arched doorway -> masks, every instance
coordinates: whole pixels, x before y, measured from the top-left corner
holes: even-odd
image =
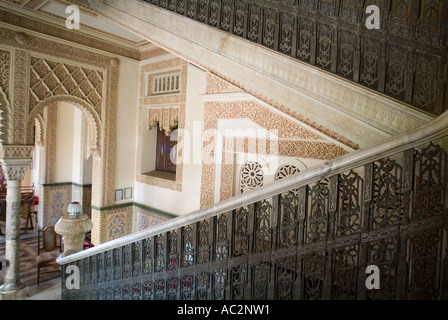
[[[28,144],[34,143],[35,147],[33,161],[33,177],[35,181],[36,193],[39,197],[38,218],[40,228],[55,224],[59,218],[67,212],[68,204],[73,201],[79,201],[83,206],[83,212],[90,215],[91,199],[97,194],[101,194],[101,182],[95,183],[93,177],[100,176],[100,167],[95,165],[94,162],[101,162],[100,143],[101,123],[93,107],[81,99],[70,96],[54,96],[39,103],[31,112],[27,122]]]

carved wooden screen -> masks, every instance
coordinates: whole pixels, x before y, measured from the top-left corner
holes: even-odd
[[[333,175],[231,211],[217,214],[210,218],[93,255],[62,266],[62,284],[66,281],[65,269],[72,264],[79,266],[81,273],[80,289],[70,289],[62,285],[63,299],[234,299],[448,299],[447,216],[446,190],[448,169],[446,152],[438,145],[431,143],[418,148],[413,148],[389,158],[383,158],[340,174]],[[366,268],[371,264],[380,269],[380,290],[366,288]]]
[[[365,1],[345,0],[144,0],[149,3],[182,15],[261,45],[326,70],[390,96],[433,114],[439,115],[448,108],[445,98],[448,78],[448,25],[444,22],[448,14],[448,2],[441,0],[369,0]],[[367,15],[366,8],[370,5],[377,5],[380,11],[380,29],[367,29],[366,24]]]

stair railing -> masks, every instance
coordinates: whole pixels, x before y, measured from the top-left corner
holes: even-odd
[[[448,170],[446,154],[448,126],[448,111],[421,127],[324,163],[268,185],[149,228],[71,255],[57,260],[61,267],[62,299],[152,299],[156,300],[223,299],[448,299],[447,218],[447,180]],[[366,283],[368,266],[377,266],[380,289],[371,289]]]

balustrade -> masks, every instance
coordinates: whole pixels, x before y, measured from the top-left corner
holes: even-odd
[[[357,151],[265,186],[214,205],[136,233],[58,260],[62,268],[62,299],[166,299],[170,300],[189,299],[235,300],[246,299],[448,299],[447,216],[447,154],[448,112],[429,124],[376,145]],[[366,267],[374,264],[380,269],[380,290],[366,290]],[[78,266],[81,275],[80,289],[68,289],[64,284],[69,274],[64,271],[71,265]]]
[[[259,44],[278,52],[338,75],[435,115],[441,115],[448,107],[444,100],[448,78],[448,37],[448,25],[443,22],[448,13],[448,3],[444,1],[428,0],[388,1],[281,0],[144,0],[148,3],[184,16],[231,34]],[[366,19],[370,16],[365,10],[370,5],[378,5],[380,20],[380,28],[371,30],[366,27]]]

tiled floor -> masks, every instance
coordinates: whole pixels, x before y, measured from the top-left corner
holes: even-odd
[[[61,281],[60,277],[47,281],[41,282],[40,284],[31,286],[28,287],[29,291],[29,295],[28,300],[61,300]],[[34,230],[29,229],[27,230],[24,229],[25,225],[25,221],[21,218],[21,240],[30,237],[35,237],[37,234],[37,225],[38,224],[34,223]],[[4,222],[0,223],[0,227],[3,233],[5,232],[5,227]],[[0,243],[5,242],[5,236],[0,234]],[[5,265],[2,266],[5,268]]]
[[[61,300],[61,281],[60,277],[53,279],[48,281],[42,282],[40,284],[29,287],[29,296],[27,300]]]

